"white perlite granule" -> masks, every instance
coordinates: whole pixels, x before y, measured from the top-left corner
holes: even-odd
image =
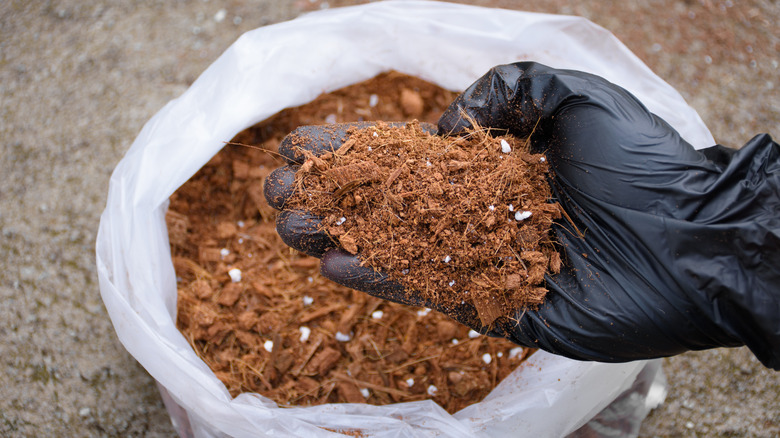
[[[228,271],[228,273],[230,277],[232,282],[237,283],[235,282],[240,282],[242,278],[242,274],[241,270],[237,268],[233,268]]]

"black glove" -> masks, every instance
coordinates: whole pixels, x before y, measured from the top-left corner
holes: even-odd
[[[780,370],[780,147],[767,135],[757,136],[737,152],[718,146],[701,151],[694,150],[677,132],[625,90],[599,77],[581,72],[553,69],[536,63],[519,63],[494,68],[456,99],[439,121],[439,134],[455,135],[470,125],[463,112],[481,125],[529,138],[534,151],[546,153],[553,172],[550,182],[555,197],[573,220],[554,224],[554,231],[564,253],[564,266],[560,274],[546,277],[547,301],[536,311],[518,311],[514,318],[500,318],[487,334],[576,359],[616,362],[674,355],[688,350],[747,345],[765,365]],[[322,257],[322,274],[338,283],[395,301],[428,306],[414,291],[406,291],[338,249],[323,235],[299,213],[282,212],[277,228],[284,241],[305,252]],[[283,207],[284,192],[290,190],[290,168],[270,176],[265,190],[275,208]],[[466,306],[456,309],[437,309],[473,326],[473,309]]]

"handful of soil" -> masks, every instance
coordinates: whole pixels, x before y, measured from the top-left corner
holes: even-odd
[[[544,155],[530,153],[525,142],[510,135],[493,137],[487,129],[475,129],[462,136],[441,137],[415,121],[402,126],[380,123],[368,128],[349,128],[347,140],[340,147],[319,157],[306,153],[305,144],[316,139],[296,137],[287,140],[300,147],[307,159],[296,174],[296,190],[285,208],[308,210],[324,218],[321,226],[344,249],[359,256],[364,264],[387,273],[410,293],[422,294],[426,301],[453,308],[465,300],[476,308],[482,326],[489,327],[498,317],[509,316],[515,310],[540,305],[547,291],[543,286],[545,272],[560,272],[561,259],[550,236],[551,223],[562,215],[559,205],[550,201],[551,193],[547,178],[549,168]]]
[[[261,394],[286,407],[346,402],[384,404],[432,399],[451,414],[484,398],[501,380],[521,364],[534,350],[522,348],[504,339],[483,337],[437,312],[384,301],[332,283],[319,275],[318,260],[285,247],[275,230],[276,211],[266,204],[262,184],[269,172],[285,163],[276,157],[277,146],[285,135],[302,125],[369,120],[402,120],[410,117],[434,123],[456,94],[416,78],[393,72],[326,94],[303,106],[288,109],[238,134],[232,141],[254,147],[227,146],[172,195],[166,219],[178,284],[177,326],[198,354],[234,396],[247,391]]]

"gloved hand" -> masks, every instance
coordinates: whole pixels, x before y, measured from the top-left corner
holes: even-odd
[[[413,291],[405,290],[371,268],[360,267],[358,258],[334,247],[329,238],[317,230],[316,219],[304,212],[282,211],[276,228],[288,245],[322,259],[321,273],[335,282],[396,302],[432,307],[487,334],[576,359],[614,362],[669,356],[689,350],[747,345],[767,367],[780,368],[780,147],[767,135],[757,136],[737,152],[718,146],[697,152],[670,127],[625,90],[597,76],[575,71],[559,70],[535,63],[519,63],[493,68],[454,101],[439,121],[439,135],[457,135],[470,125],[464,113],[481,126],[504,130],[520,137],[530,136],[532,151],[545,153],[552,168],[551,186],[556,199],[574,221],[555,223],[554,232],[563,252],[564,266],[559,274],[546,277],[547,299],[537,310],[518,310],[513,318],[500,318],[489,328],[478,327],[474,309],[467,305],[456,308],[437,308]],[[272,206],[281,209],[292,190],[293,167],[279,169],[266,181],[266,195]],[[343,132],[327,137],[324,127],[304,127],[295,134],[315,138],[314,153],[337,147]],[[293,146],[289,141],[280,151],[294,161]]]

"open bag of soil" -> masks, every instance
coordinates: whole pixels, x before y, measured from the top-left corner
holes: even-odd
[[[178,432],[184,436],[344,436],[338,431],[357,431],[363,436],[564,436],[576,431],[638,382],[651,382],[658,370],[658,361],[611,364],[575,361],[537,351],[481,401],[451,414],[431,400],[388,404],[332,403],[303,407],[281,407],[267,397],[245,392],[234,398],[208,365],[199,357],[176,326],[177,284],[165,219],[170,196],[206,164],[239,132],[282,111],[314,100],[317,96],[392,70],[418,77],[453,91],[462,90],[494,65],[521,60],[533,60],[557,67],[593,72],[628,89],[697,148],[715,143],[698,116],[671,87],[656,76],[607,31],[581,18],[525,13],[428,2],[390,2],[316,12],[288,22],[257,29],[242,36],[180,97],[168,104],[148,122],[112,175],[106,209],[101,219],[97,243],[97,264],[102,297],[121,342],[158,383]],[[624,414],[639,421],[659,398],[646,395]]]

